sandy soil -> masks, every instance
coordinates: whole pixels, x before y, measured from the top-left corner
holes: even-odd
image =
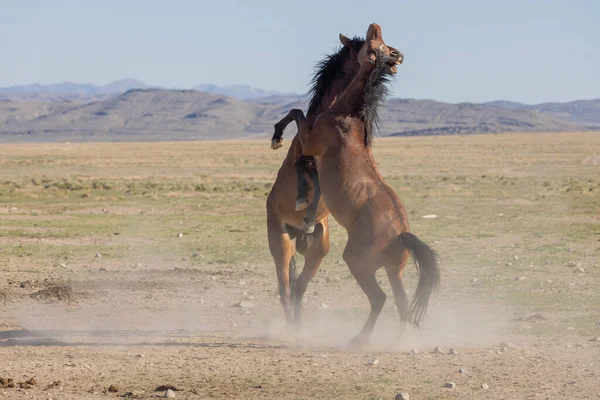
[[[341,260],[345,234],[332,222],[332,250],[306,294],[304,329],[294,336],[285,332],[273,266],[267,250],[264,216],[264,195],[280,161],[261,143],[253,143],[249,154],[243,145],[233,150],[222,144],[179,144],[169,149],[169,164],[157,157],[161,150],[144,144],[105,145],[92,162],[69,147],[67,161],[61,164],[61,149],[46,154],[41,147],[1,148],[0,193],[0,399],[73,399],[158,398],[170,387],[180,399],[392,399],[402,391],[413,399],[600,399],[600,252],[597,150],[585,135],[525,135],[464,138],[425,138],[376,142],[382,170],[407,203],[413,230],[442,254],[442,285],[434,296],[423,330],[401,329],[384,272],[378,275],[389,298],[368,349],[346,350],[347,341],[360,329],[368,310],[367,301]],[[83,188],[75,189],[29,183],[41,176],[52,181],[66,177]],[[167,169],[178,157],[206,175],[192,178],[181,165]],[[417,278],[414,265],[408,265],[406,288],[412,294]],[[223,182],[208,176],[224,162]],[[212,161],[189,161],[209,148]],[[136,146],[140,149],[137,164],[125,165]],[[97,178],[114,187],[93,189]],[[123,160],[123,170],[116,170],[111,160]],[[257,158],[270,163],[252,168]],[[525,144],[541,141],[527,151]],[[435,212],[437,219],[420,218]],[[27,157],[30,167],[19,166]],[[471,155],[478,154],[485,167]]]

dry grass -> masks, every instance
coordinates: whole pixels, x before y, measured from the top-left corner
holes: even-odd
[[[0,299],[10,306],[0,310],[1,328],[18,329],[19,323],[8,310],[35,297],[36,288],[23,288],[13,282],[51,278],[72,283],[74,291],[89,293],[85,301],[101,309],[112,303],[109,314],[118,326],[148,313],[153,317],[177,300],[176,309],[194,308],[183,320],[194,321],[199,314],[210,315],[211,323],[222,327],[280,318],[273,264],[266,243],[265,198],[286,152],[269,150],[269,141],[230,142],[0,145]],[[550,356],[569,366],[571,354],[561,354],[565,340],[587,344],[590,337],[600,336],[600,261],[600,167],[596,161],[600,154],[600,133],[563,133],[378,139],[374,151],[384,176],[406,203],[413,232],[434,247],[442,257],[442,285],[431,309],[435,318],[452,307],[453,315],[472,317],[473,306],[508,316],[507,332],[530,338],[543,338],[553,345]],[[361,321],[367,306],[360,291],[341,262],[346,233],[332,220],[331,251],[307,294],[307,321],[325,311],[318,305],[325,302],[341,321]],[[390,374],[400,374],[396,369],[379,374],[373,369],[373,384],[362,388],[374,399],[381,390],[393,391],[397,385]],[[415,369],[407,379],[417,393],[437,393],[442,385],[425,377]],[[256,297],[251,314],[227,306],[247,290]],[[485,350],[471,360],[488,365],[491,375],[504,375]],[[450,374],[439,361],[424,359],[417,365],[434,374]],[[530,387],[510,393],[499,391],[489,398],[524,398]],[[355,393],[358,382],[347,376],[340,384],[348,395]],[[259,351],[268,359],[289,356],[268,349]],[[339,366],[362,356],[339,354]],[[407,286],[413,291],[416,272],[407,270]],[[216,389],[232,394],[237,389],[215,383]],[[238,357],[233,349],[220,349],[223,357]],[[52,308],[42,315],[66,318]],[[229,377],[228,363],[218,367]],[[17,357],[12,349],[6,349],[5,356]],[[422,219],[426,214],[436,214],[438,219]],[[44,350],[40,349],[40,363],[45,365]],[[477,382],[468,396],[481,389]],[[115,355],[106,353],[106,366]],[[310,390],[326,390],[326,386],[318,385]],[[519,365],[516,352],[512,369]],[[250,368],[262,371],[263,363]],[[539,351],[532,344],[526,351]],[[245,362],[254,362],[250,352]]]

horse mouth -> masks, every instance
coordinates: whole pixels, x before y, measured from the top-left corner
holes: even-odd
[[[397,65],[400,65],[402,62],[402,60],[398,60],[394,61],[391,61],[386,64],[389,66],[390,71],[392,74],[396,74],[398,71]]]
[[[398,71],[397,65],[398,65],[402,64],[403,60],[403,56],[400,56],[399,58],[392,60],[388,61],[387,64],[391,73],[392,74],[396,74]]]

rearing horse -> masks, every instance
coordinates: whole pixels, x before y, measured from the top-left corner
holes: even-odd
[[[322,261],[329,250],[328,211],[323,200],[313,201],[308,211],[298,210],[294,207],[297,195],[297,173],[304,175],[302,168],[308,168],[308,172],[313,184],[313,195],[308,200],[319,198],[319,186],[315,167],[309,162],[313,157],[301,159],[302,155],[299,139],[296,135],[291,143],[290,148],[267,199],[267,223],[269,247],[276,266],[280,298],[288,327],[299,327],[301,322],[302,298],[311,279],[315,276]],[[312,123],[320,113],[330,107],[358,73],[359,69],[358,54],[364,43],[363,39],[356,38],[350,39],[340,33],[340,40],[343,46],[339,51],[327,57],[318,64],[312,82],[310,103],[306,117],[307,123]],[[275,133],[272,140],[272,148],[281,148],[283,130],[295,118],[296,110],[292,110],[288,115],[275,125]],[[301,274],[295,279],[295,254],[296,250],[305,256],[305,264]],[[306,233],[305,217],[306,212],[316,216],[316,224],[313,233]],[[309,189],[298,184],[300,190]],[[300,158],[302,163],[296,165]],[[296,238],[296,245],[292,242]]]
[[[378,109],[388,93],[387,84],[391,75],[397,72],[397,65],[403,61],[403,55],[397,50],[385,44],[378,24],[370,24],[365,42],[358,55],[360,69],[352,82],[331,107],[323,111],[312,124],[300,113],[295,113],[303,155],[315,157],[322,195],[332,215],[347,230],[348,238],[343,257],[351,272],[368,298],[371,308],[368,318],[359,334],[350,341],[351,345],[361,346],[368,342],[376,322],[386,300],[386,296],[376,280],[375,272],[384,266],[393,291],[397,308],[403,323],[410,322],[418,327],[424,317],[431,293],[439,286],[440,273],[436,254],[430,247],[410,232],[406,210],[393,189],[386,184],[374,161],[370,148],[374,130],[377,124]],[[416,261],[420,278],[410,305],[402,281],[402,273],[411,252]]]

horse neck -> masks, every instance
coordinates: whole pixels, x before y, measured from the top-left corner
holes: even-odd
[[[344,91],[339,96],[335,104],[335,111],[342,112],[353,115],[357,114],[362,110],[365,105],[365,98],[364,94],[370,75],[373,71],[373,68],[369,66],[362,66]]]
[[[359,69],[353,65],[357,61],[352,61],[352,66],[346,64],[344,67],[344,73],[333,79],[326,94],[322,98],[315,112],[311,115],[307,115],[307,117],[312,124],[318,115],[325,110],[326,110],[333,106],[342,94],[352,82],[357,74]]]

